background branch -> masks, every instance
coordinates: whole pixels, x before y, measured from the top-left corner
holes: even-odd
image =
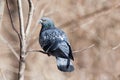
[[[9,42],[1,35],[0,34],[0,38],[9,48],[18,60],[19,60],[19,56],[15,50]]]
[[[2,80],[8,80],[2,70],[0,68],[0,72],[3,78]]]
[[[115,50],[119,48],[120,46],[120,42],[119,44],[112,48],[112,50]]]
[[[120,7],[120,3],[117,3],[113,5],[113,6],[101,9],[92,13],[88,14],[84,16],[80,16],[77,14],[75,18],[71,19],[70,20],[65,22],[65,23],[57,25],[59,26],[57,27],[64,28],[65,28],[65,26],[73,22],[76,22],[77,19],[77,21],[80,20],[82,22],[86,23],[87,20],[91,20],[92,19],[93,20],[94,18],[94,20],[101,16],[102,16],[111,12],[115,9]]]
[[[89,49],[95,46],[95,44],[93,44],[89,46],[88,47],[81,50],[76,50],[72,52],[74,53],[79,53]]]
[[[93,44],[89,46],[88,47],[81,50],[76,50],[72,52],[74,53],[79,53],[89,49],[95,46],[95,44]],[[46,54],[48,54],[44,51],[40,50],[30,50],[26,52],[40,52]]]
[[[29,35],[30,38],[32,35],[33,35],[37,28],[39,21],[39,20],[43,15],[45,11],[46,7],[42,9],[38,18],[36,24],[35,22],[35,26],[32,31]]]
[[[39,19],[45,15],[46,16],[50,15],[53,11],[47,14],[45,14],[45,10],[47,9],[49,5],[47,5],[43,8],[42,9],[39,14],[39,16],[35,24],[35,26],[32,31],[29,35],[30,38],[32,35],[33,35],[37,28],[39,23]],[[38,3],[36,3],[35,10],[37,9],[38,5]]]
[[[17,58],[17,60],[19,60],[19,57],[17,53],[13,47],[0,33],[0,38],[5,43],[15,56]],[[9,8],[8,1],[6,0],[7,9],[8,9],[9,15],[10,16],[11,24],[12,24],[12,27],[13,29],[17,34],[19,36],[20,39],[20,37],[18,31],[15,28],[13,23],[13,20],[12,19],[11,13]],[[1,28],[1,24],[0,24],[0,28]],[[1,18],[2,19],[2,18]],[[2,21],[2,20],[1,21]]]

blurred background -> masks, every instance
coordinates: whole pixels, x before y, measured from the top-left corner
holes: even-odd
[[[68,73],[61,72],[57,69],[56,62],[55,58],[52,56],[48,57],[47,55],[40,53],[35,52],[29,53],[26,59],[26,61],[25,80],[120,80],[120,0],[33,0],[33,3],[35,8],[31,27],[31,33],[34,29],[34,33],[31,37],[30,42],[27,50],[42,50],[40,46],[39,47],[39,42],[38,38],[40,29],[41,29],[41,25],[38,25],[37,20],[43,16],[45,16],[49,17],[54,21],[56,26],[64,31],[65,31],[69,38],[72,47],[73,53],[75,59],[73,63],[76,69],[72,72]],[[0,0],[0,33],[3,37],[0,38],[0,80],[15,80],[17,79],[18,67],[19,64],[17,59],[8,46],[12,45],[16,52],[19,54],[19,42],[18,38],[16,34],[13,30],[11,26],[10,18],[8,13],[8,9],[7,9],[5,0]],[[17,0],[8,0],[9,5],[12,16],[13,21],[16,29],[19,31],[18,9],[17,8]],[[25,26],[27,21],[28,13],[29,9],[27,0],[22,0]]]

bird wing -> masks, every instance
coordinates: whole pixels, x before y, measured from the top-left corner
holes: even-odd
[[[72,50],[69,43],[66,42],[69,47],[69,56],[73,61],[74,59],[74,58],[72,54]]]
[[[69,48],[69,56],[73,61],[74,59],[74,58],[72,54],[72,50],[70,46],[70,44],[66,35],[62,30],[59,30],[59,33],[61,33],[61,36],[66,43]]]

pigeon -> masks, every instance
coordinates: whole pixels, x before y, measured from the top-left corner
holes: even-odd
[[[51,21],[53,20],[47,17],[42,17],[39,22],[42,26],[41,30],[40,31],[39,38],[39,42],[42,48],[48,56],[52,56],[51,55],[55,57],[56,58],[57,66],[60,71],[66,72],[70,72],[74,71],[74,67],[71,61],[71,60],[75,61],[74,60],[72,53],[71,47],[70,44],[66,35],[62,30],[57,28],[57,26],[56,28],[53,21]]]

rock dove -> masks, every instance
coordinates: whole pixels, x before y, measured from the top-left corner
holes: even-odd
[[[70,44],[65,33],[61,30],[55,27],[54,23],[50,18],[44,17],[40,19],[40,24],[41,22],[42,27],[40,31],[39,38],[39,42],[42,48],[45,52],[47,54],[50,56],[51,55],[56,57],[57,66],[60,71],[66,72],[70,72],[74,70],[73,64],[72,64],[71,60],[74,60],[72,53],[72,51],[70,45]]]

